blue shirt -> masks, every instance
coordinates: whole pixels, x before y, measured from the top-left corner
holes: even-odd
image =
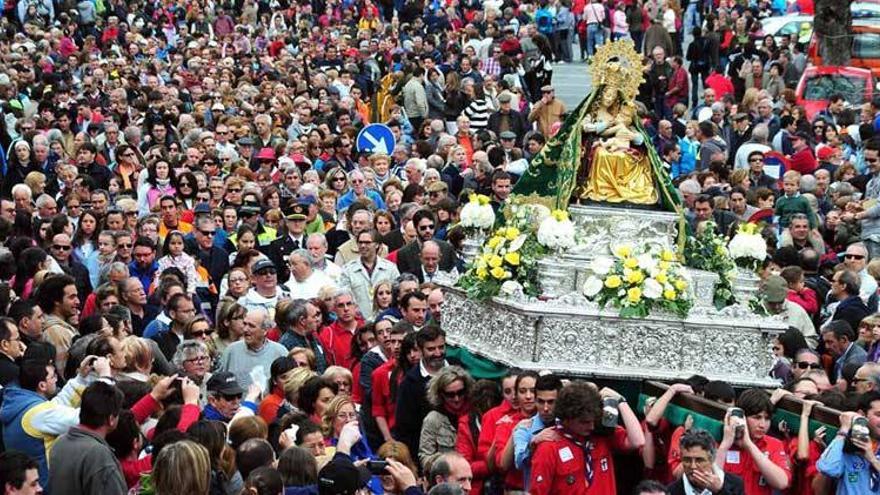
[[[872,467],[861,455],[848,454],[843,452],[844,438],[838,435],[825,450],[818,461],[816,467],[822,474],[837,481],[837,495],[860,495],[872,493],[880,493],[880,482],[872,491],[870,482]]]
[[[546,427],[542,421],[539,414],[535,414],[531,419],[531,423],[530,427],[516,426],[513,432],[514,446],[514,461],[516,469],[523,471],[524,479],[524,489],[527,491],[529,487],[528,483],[530,479],[530,462],[531,452],[529,448],[529,444],[533,436],[542,430]]]
[[[154,261],[151,266],[144,270],[141,269],[136,261],[132,261],[129,266],[130,275],[139,279],[144,289],[145,293],[149,294],[149,289],[154,277],[155,273],[158,269],[158,262]]]

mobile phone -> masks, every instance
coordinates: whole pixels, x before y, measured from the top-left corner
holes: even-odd
[[[384,460],[372,460],[367,462],[367,469],[373,474],[379,475],[380,474],[388,474],[386,470],[388,462]]]
[[[860,450],[852,440],[857,440],[864,443],[870,441],[870,431],[867,418],[863,416],[856,416],[853,420],[844,445],[844,451],[848,453],[855,453]]]
[[[741,419],[742,421],[738,422],[735,427],[735,439],[740,439],[744,436],[745,420],[745,415],[744,411],[740,408],[736,407],[729,408],[729,416],[732,417]]]

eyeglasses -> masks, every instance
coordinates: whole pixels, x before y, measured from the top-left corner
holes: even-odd
[[[425,225],[419,226],[419,230],[422,231],[434,230],[435,227],[434,224],[429,224],[431,225]]]
[[[209,357],[205,355],[201,355],[203,356],[198,356],[188,359],[184,360],[184,363],[198,363],[205,362],[209,360]],[[191,334],[196,336],[196,333]]]
[[[125,244],[119,243],[121,244],[117,244],[117,248],[121,248],[128,249],[132,248],[132,244]]]
[[[797,362],[797,367],[800,369],[813,369],[817,370],[822,368],[821,364],[817,363],[799,362]]]
[[[465,397],[466,393],[464,389],[459,389],[461,390],[453,391],[444,391],[442,392],[443,396],[449,399]]]
[[[57,250],[68,251],[72,249],[72,246],[68,245],[60,245],[54,244],[53,243],[52,248]]]
[[[199,232],[203,235],[207,236],[212,237],[215,235],[215,230],[199,230]]]
[[[335,182],[339,182],[347,180],[344,178],[346,177],[334,177],[333,180]]]
[[[865,257],[867,256],[848,253],[846,254],[845,255],[845,259],[850,259],[861,260],[865,259]]]

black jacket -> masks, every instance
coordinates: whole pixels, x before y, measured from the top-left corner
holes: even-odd
[[[525,134],[531,130],[531,126],[529,125],[525,116],[521,113],[512,109],[506,117],[508,118],[508,130],[516,134],[518,144],[522,144],[521,141]],[[504,116],[500,110],[491,114],[488,121],[488,129],[494,132],[497,138],[501,132],[500,125]]]
[[[426,390],[431,377],[422,377],[420,364],[416,364],[408,370],[398,390],[397,396],[398,398],[395,415],[395,425],[393,429],[394,438],[407,445],[411,452],[418,452],[420,435],[424,418],[432,409],[426,398]]]
[[[725,473],[724,480],[721,490],[713,495],[745,495],[743,480],[735,475],[729,473]],[[684,483],[683,479],[680,479],[668,486],[669,495],[685,495]]]
[[[276,238],[270,245],[268,251],[268,255],[275,265],[278,275],[278,280],[286,282],[289,277],[289,269],[287,259],[289,254],[298,249],[306,249],[307,234],[303,234],[301,240],[295,242],[288,233],[282,237]]]
[[[397,266],[400,273],[410,273],[418,277],[422,277],[422,266],[420,258],[421,243],[414,241],[399,250],[397,258]],[[445,271],[450,271],[455,267],[456,259],[455,252],[452,246],[448,242],[436,239],[432,239],[440,246],[441,255],[438,269]]]

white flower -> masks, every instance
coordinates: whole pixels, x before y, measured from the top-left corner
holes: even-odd
[[[537,240],[543,246],[555,251],[563,251],[572,248],[576,245],[574,224],[569,219],[559,220],[553,216],[547,216],[540,224],[537,233]]]
[[[528,234],[520,234],[515,240],[510,243],[509,248],[509,252],[515,252],[519,250],[528,238]]]
[[[489,204],[482,205],[477,202],[468,202],[462,209],[460,216],[461,227],[485,230],[492,228],[495,222],[495,215],[491,205]]]
[[[643,291],[642,293],[645,298],[652,299],[657,299],[661,297],[663,291],[663,287],[659,282],[652,278],[645,279],[643,286]]]
[[[613,266],[615,262],[612,258],[601,256],[594,259],[591,263],[589,268],[594,274],[602,276],[607,275]]]
[[[593,298],[602,290],[603,286],[603,281],[595,276],[590,276],[585,282],[583,286],[583,294],[588,298]]]
[[[657,265],[657,260],[649,253],[643,253],[637,257],[638,265],[641,269],[649,272],[653,270]]]
[[[767,257],[767,249],[765,240],[760,235],[754,234],[738,233],[731,240],[728,247],[731,257],[735,259],[744,258],[751,258],[762,261]]]
[[[500,289],[500,293],[504,295],[509,296],[522,292],[523,288],[521,284],[514,280],[507,280],[501,285]]]

